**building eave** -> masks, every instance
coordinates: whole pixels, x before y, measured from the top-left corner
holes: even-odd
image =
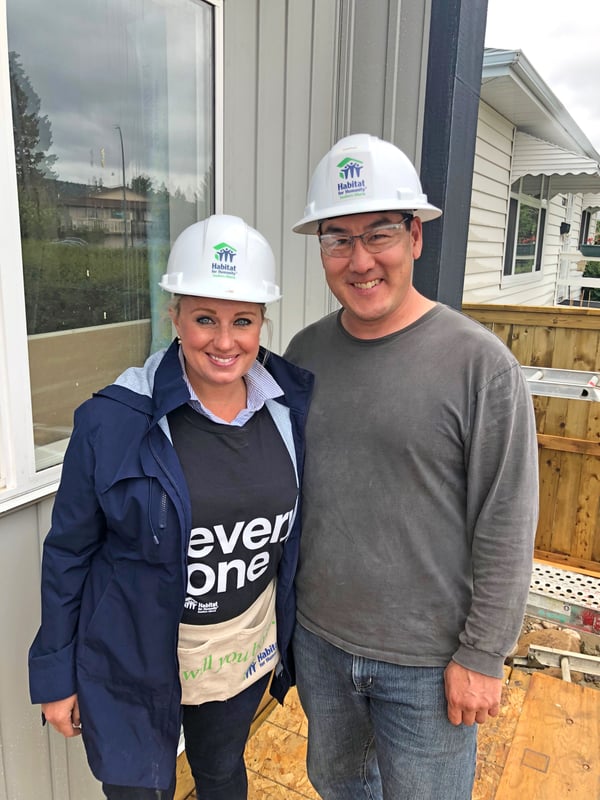
[[[517,129],[537,138],[557,145],[565,149],[585,156],[596,161],[600,161],[600,155],[557,97],[543,80],[521,50],[504,50],[485,48],[482,72],[481,99],[514,124]]]

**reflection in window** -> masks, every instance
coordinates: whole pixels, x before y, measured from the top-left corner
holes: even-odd
[[[198,0],[103,0],[80,0],[76,5],[69,0],[7,0],[12,103],[37,469],[60,463],[70,431],[73,409],[96,389],[114,379],[126,366],[142,363],[149,352],[167,344],[172,333],[166,310],[167,298],[157,285],[165,267],[170,245],[183,228],[214,209],[213,164],[213,7]]]
[[[544,176],[527,176],[513,185],[509,208],[504,267],[504,276],[534,274],[541,271],[542,263],[543,241],[546,211],[545,206],[546,180]]]

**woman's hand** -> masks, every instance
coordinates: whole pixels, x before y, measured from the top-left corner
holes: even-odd
[[[67,698],[60,700],[42,704],[42,711],[46,720],[60,733],[68,738],[81,735],[81,723],[77,695],[75,694]]]

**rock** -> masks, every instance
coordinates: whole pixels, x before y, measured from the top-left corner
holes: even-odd
[[[555,649],[572,652],[581,652],[580,637],[575,637],[565,630],[553,629],[533,630],[524,634],[520,638],[518,642],[516,651],[513,655],[520,657],[526,657],[529,644],[535,644]]]

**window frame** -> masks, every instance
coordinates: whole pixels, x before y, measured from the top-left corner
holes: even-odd
[[[541,195],[540,200],[522,191],[523,177],[515,182],[510,188],[507,209],[505,242],[502,265],[502,272],[501,287],[524,283],[533,283],[540,282],[543,278],[543,255],[546,226],[548,218],[548,177],[540,174],[541,184]],[[538,222],[536,234],[536,247],[533,255],[534,263],[532,272],[516,273],[515,269],[518,259],[516,252],[520,210],[523,205],[538,209]],[[510,262],[510,274],[506,271]]]
[[[19,217],[19,206],[14,149],[8,51],[7,0],[0,0],[0,42],[5,49],[5,55],[0,60],[0,173],[6,178],[0,197],[0,515],[54,493],[60,480],[61,464],[36,472],[33,428],[23,270]],[[222,212],[223,195],[223,0],[202,0],[213,8],[214,76],[214,198],[216,213]],[[196,3],[196,0],[181,0],[182,3]]]
[[[593,215],[589,208],[584,208],[581,213],[580,230],[578,240],[578,246],[585,245],[588,243],[588,238],[590,235],[590,229]]]

